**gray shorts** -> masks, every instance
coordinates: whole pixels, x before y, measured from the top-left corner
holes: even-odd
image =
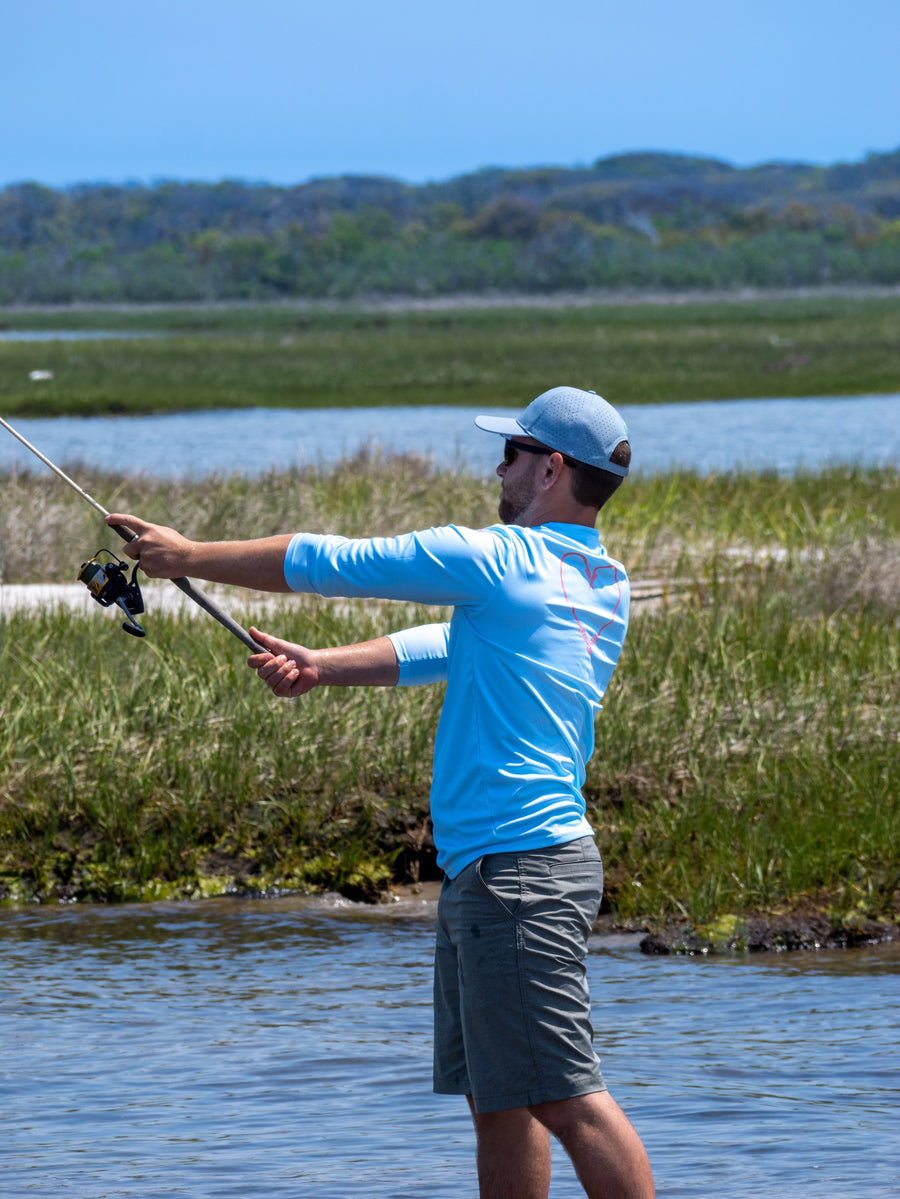
[[[603,876],[600,855],[591,836],[558,846],[521,852],[487,855],[464,869],[455,879],[445,878],[438,908],[434,990],[434,1091],[443,1094],[472,1094],[477,1113],[505,1110],[606,1090],[594,1046],[585,968],[586,942],[599,910]]]

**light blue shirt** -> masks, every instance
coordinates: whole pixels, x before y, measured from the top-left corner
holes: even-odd
[[[435,742],[431,808],[439,864],[451,877],[484,854],[547,847],[591,834],[581,790],[594,744],[594,721],[622,647],[628,623],[629,587],[624,567],[607,555],[596,530],[579,525],[549,524],[533,528],[499,525],[480,530],[449,526],[386,539],[351,540],[333,535],[296,534],[285,557],[285,579],[290,589],[330,596],[366,596],[454,606],[452,620],[390,635],[399,661],[401,686],[446,680],[447,690]]]

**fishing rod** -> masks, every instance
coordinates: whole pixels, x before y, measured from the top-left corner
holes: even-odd
[[[83,582],[102,606],[109,606],[114,603],[122,609],[127,619],[123,626],[125,631],[137,637],[144,637],[144,631],[135,617],[145,610],[136,574],[139,563],[135,563],[130,581],[126,578],[127,564],[108,550],[99,550],[93,557],[83,564],[77,578]],[[253,652],[264,652],[264,648],[239,624],[188,578],[180,577],[169,580],[195,603],[221,624]],[[110,513],[63,471],[51,461],[0,416],[0,425],[104,517],[108,517]],[[125,525],[111,524],[110,528],[126,542],[132,541],[137,535]],[[104,554],[112,561],[100,559]]]

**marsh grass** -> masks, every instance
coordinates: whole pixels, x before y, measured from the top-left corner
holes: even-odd
[[[70,465],[69,470],[83,488],[110,511],[124,510],[172,526],[197,539],[223,539],[271,535],[300,528],[313,532],[338,531],[349,536],[390,535],[403,528],[445,523],[452,511],[455,522],[480,527],[496,518],[497,481],[479,480],[447,470],[436,470],[425,460],[412,455],[388,457],[365,451],[330,468],[314,467],[265,474],[253,479],[237,474],[215,476],[201,482],[162,480],[148,476],[117,475]],[[0,475],[0,584],[73,580],[84,557],[103,544],[115,549],[121,544],[86,503],[44,468]]]
[[[246,666],[243,647],[197,621],[189,629],[170,615],[153,618],[152,640],[124,645],[115,621],[52,613],[9,618],[2,625],[3,700],[0,706],[2,872],[34,895],[105,899],[201,893],[205,890],[338,887],[347,892],[373,895],[389,876],[392,858],[402,847],[408,809],[427,802],[429,741],[440,697],[434,692],[321,692],[297,706],[270,698]],[[344,640],[375,635],[372,616],[337,617],[315,601],[292,616],[309,639]]]
[[[2,323],[8,328],[156,330],[158,339],[0,343],[0,414],[48,416],[65,414],[138,413],[255,406],[309,408],[411,404],[520,406],[523,395],[536,394],[551,380],[595,387],[615,403],[781,396],[860,394],[896,391],[900,374],[900,298],[823,296],[738,300],[725,303],[633,304],[590,307],[506,308],[428,312],[373,310],[320,311],[286,305],[29,313],[3,312]],[[53,379],[34,383],[28,375],[34,368],[52,371]]]
[[[847,465],[785,477],[773,472],[700,474],[690,470],[630,479],[601,516],[600,527],[607,544],[636,577],[695,578],[720,559],[730,570],[753,569],[791,553],[811,555],[840,550],[834,570],[872,572],[870,547],[892,546],[900,533],[900,490],[895,469]],[[339,532],[348,536],[391,535],[399,530],[454,522],[478,528],[496,520],[498,482],[438,467],[415,455],[389,456],[364,452],[332,466],[273,471],[252,479],[238,474],[214,476],[200,481],[172,481],[104,472],[68,464],[78,483],[108,509],[131,511],[150,520],[168,524],[197,539],[226,539],[268,535],[298,529]],[[41,466],[0,475],[0,584],[74,580],[81,561],[102,544],[117,548],[117,540],[85,502]],[[882,553],[878,571],[886,569]]]
[[[664,617],[634,620],[604,719],[597,722],[598,744],[588,783],[600,824],[608,822],[607,862],[614,879],[642,884],[618,886],[617,913],[679,913],[701,923],[724,913],[768,912],[809,900],[842,916],[897,912],[900,832],[900,724],[898,692],[900,598],[847,588],[840,602],[816,600],[830,563],[798,562],[752,577],[716,577]]]
[[[679,918],[701,925],[812,905],[846,927],[865,918],[897,918],[900,902],[900,479],[894,470],[841,468],[819,474],[698,476],[690,473],[630,480],[603,515],[603,540],[630,565],[633,580],[657,579],[653,603],[636,602],[626,647],[600,718],[585,792],[607,866],[610,911],[625,924]],[[6,616],[0,623],[0,877],[8,897],[112,899],[333,887],[356,896],[375,896],[390,878],[425,877],[434,865],[426,817],[431,747],[441,699],[440,688],[322,691],[292,705],[274,700],[245,665],[245,649],[210,620],[149,611],[144,643],[123,637],[116,620],[99,609],[85,617],[58,611]],[[407,459],[362,458],[328,470],[174,485],[104,476],[88,477],[89,490],[200,536],[236,537],[306,526],[365,535],[454,519],[477,525],[493,519],[496,487]],[[102,531],[80,501],[35,475],[2,480],[3,582],[67,578]],[[359,640],[430,618],[433,610],[293,596],[262,625],[315,645]],[[252,599],[234,594],[227,604],[245,624],[255,619]],[[36,512],[42,519],[40,554],[23,550]]]

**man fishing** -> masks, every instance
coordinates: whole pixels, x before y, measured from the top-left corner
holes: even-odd
[[[431,808],[439,864],[445,872],[438,912],[434,990],[434,1090],[467,1097],[476,1131],[481,1199],[546,1199],[550,1185],[550,1134],[564,1144],[588,1197],[644,1199],[655,1194],[649,1161],[636,1131],[606,1089],[594,1048],[584,958],[602,896],[602,867],[581,792],[594,742],[593,725],[625,638],[630,593],[624,568],[607,555],[595,527],[598,512],[623,481],[631,461],[627,427],[614,408],[593,392],[559,386],[541,394],[516,419],[480,416],[479,428],[505,437],[498,524],[479,531],[450,525],[389,538],[358,539],[300,533],[239,542],[197,542],[126,513],[107,517],[138,534],[124,549],[152,577],[191,577],[265,590],[395,599],[453,607],[452,619],[341,647],[310,649],[252,629],[252,637],[265,649],[247,661],[278,697],[299,697],[317,686],[400,686],[446,681],[447,689],[435,743]]]

